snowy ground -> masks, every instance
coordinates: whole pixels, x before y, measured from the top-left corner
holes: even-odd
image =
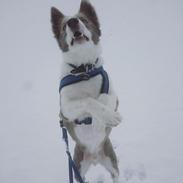
[[[128,183],[183,183],[183,72],[183,0],[118,0],[112,1],[98,0],[91,0],[95,5],[101,20],[103,35],[102,39],[103,49],[103,56],[106,62],[105,66],[112,76],[120,101],[120,111],[124,119],[123,124],[113,130],[111,137],[120,161],[121,182]],[[0,106],[0,183],[67,183],[67,164],[64,144],[61,140],[58,119],[59,104],[58,100],[59,68],[61,60],[61,53],[53,38],[50,26],[50,8],[53,4],[63,10],[67,14],[74,14],[79,7],[79,0],[34,0],[28,1],[22,0],[16,1],[0,0],[0,81],[1,85]],[[97,178],[106,179],[105,183],[109,183],[110,179],[103,169],[98,166],[92,167],[87,179],[92,180]]]

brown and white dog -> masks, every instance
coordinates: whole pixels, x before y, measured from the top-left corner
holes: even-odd
[[[110,81],[109,90],[109,94],[100,94],[100,90],[102,83],[102,77],[99,75],[86,81],[80,82],[63,88],[60,93],[60,102],[61,114],[65,117],[64,123],[73,139],[76,143],[74,155],[74,160],[83,178],[85,177],[85,175],[91,164],[95,164],[99,163],[105,167],[110,173],[114,183],[118,183],[118,179],[119,173],[117,159],[111,143],[109,137],[112,127],[117,126],[121,121],[121,115],[117,112],[118,102],[116,94],[115,94]],[[103,66],[103,60],[101,56],[101,52],[100,39],[101,33],[99,21],[95,10],[88,0],[82,0],[79,11],[75,16],[71,17],[66,16],[53,6],[51,9],[51,20],[53,33],[63,53],[63,61],[61,67],[61,76],[62,78],[70,74],[73,68],[69,65],[73,64],[77,67],[83,64],[93,64],[96,68]],[[92,117],[92,125],[78,125],[73,122],[76,120],[82,120],[87,117]]]

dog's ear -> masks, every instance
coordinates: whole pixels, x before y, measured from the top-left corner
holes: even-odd
[[[57,8],[53,7],[51,9],[51,17],[52,29],[55,36],[55,38],[56,38],[58,39],[60,35],[61,28],[61,24],[64,17],[64,16]]]
[[[90,2],[89,0],[81,0],[81,3],[79,12],[83,14],[91,21],[92,21],[92,22],[99,30],[100,26],[99,22],[98,17],[94,8]]]

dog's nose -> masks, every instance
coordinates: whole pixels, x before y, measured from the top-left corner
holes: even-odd
[[[81,32],[77,31],[74,33],[74,37],[77,38],[81,36],[83,34]]]
[[[71,18],[67,23],[70,28],[73,28],[77,26],[79,22],[80,21],[76,18]]]

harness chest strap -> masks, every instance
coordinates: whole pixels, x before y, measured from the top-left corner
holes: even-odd
[[[93,69],[92,71],[84,73],[79,74],[81,75],[76,75],[70,74],[66,76],[62,79],[61,78],[59,89],[59,94],[63,88],[69,85],[84,81],[86,81],[98,75],[101,75],[102,77],[102,84],[100,93],[104,93],[108,94],[109,90],[109,80],[107,72],[104,70],[102,66],[101,67]]]

